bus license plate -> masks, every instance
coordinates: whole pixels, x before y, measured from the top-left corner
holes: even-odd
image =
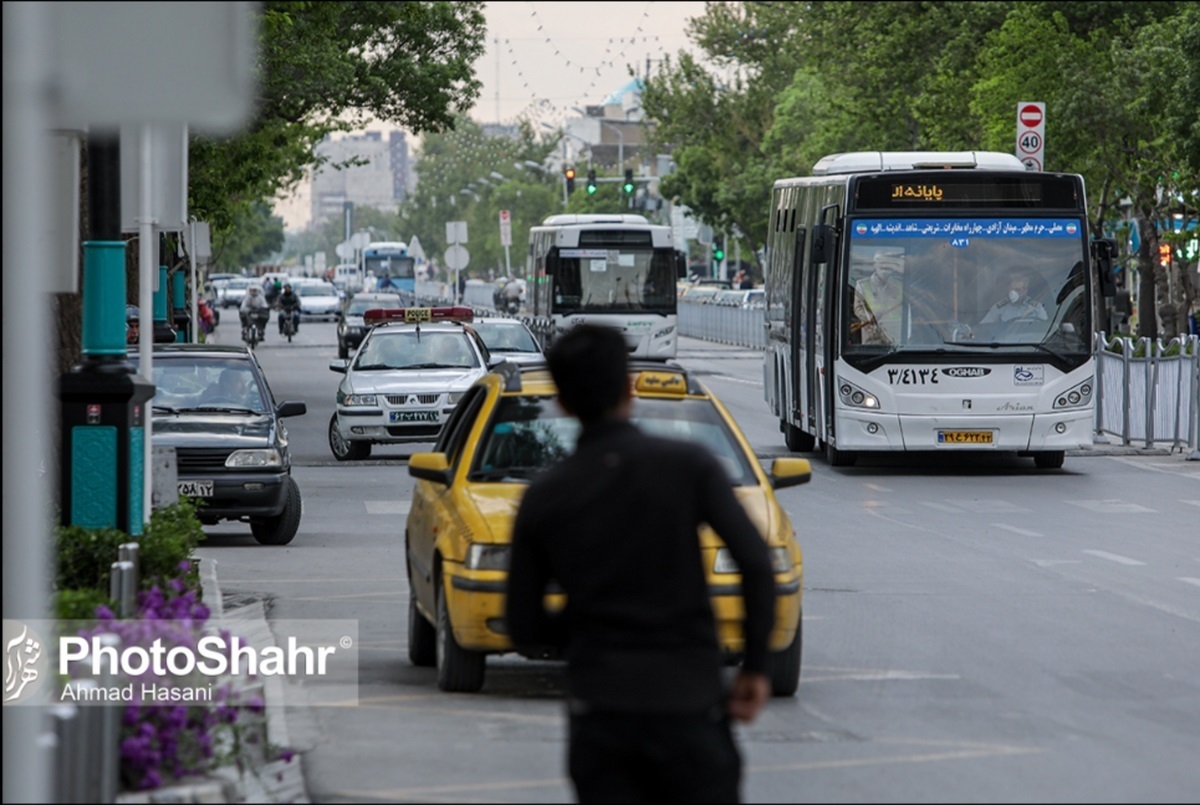
[[[178,481],[178,494],[181,496],[207,498],[213,497],[214,493],[214,482],[211,480],[189,480],[189,481]]]
[[[437,422],[439,416],[437,411],[419,411],[415,412],[399,411],[390,412],[390,421],[394,423],[399,422]]]
[[[937,435],[938,444],[991,444],[993,440],[993,431],[938,430]]]

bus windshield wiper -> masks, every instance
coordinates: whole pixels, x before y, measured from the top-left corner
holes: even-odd
[[[160,411],[175,415],[179,415],[179,410],[173,407],[159,404],[155,404],[151,407],[153,411]]]

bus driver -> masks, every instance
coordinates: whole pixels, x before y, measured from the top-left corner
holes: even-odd
[[[875,253],[873,260],[874,270],[871,276],[860,280],[855,285],[853,308],[857,327],[861,329],[863,344],[889,345],[899,340],[901,327],[904,257],[902,253],[881,250]]]

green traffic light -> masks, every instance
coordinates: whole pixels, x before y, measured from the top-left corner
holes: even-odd
[[[597,190],[597,186],[594,184],[588,184],[586,189],[589,195],[594,194]]]

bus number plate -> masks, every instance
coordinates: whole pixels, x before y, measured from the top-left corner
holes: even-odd
[[[993,440],[993,431],[988,431],[938,430],[937,435],[938,444],[991,444]]]

